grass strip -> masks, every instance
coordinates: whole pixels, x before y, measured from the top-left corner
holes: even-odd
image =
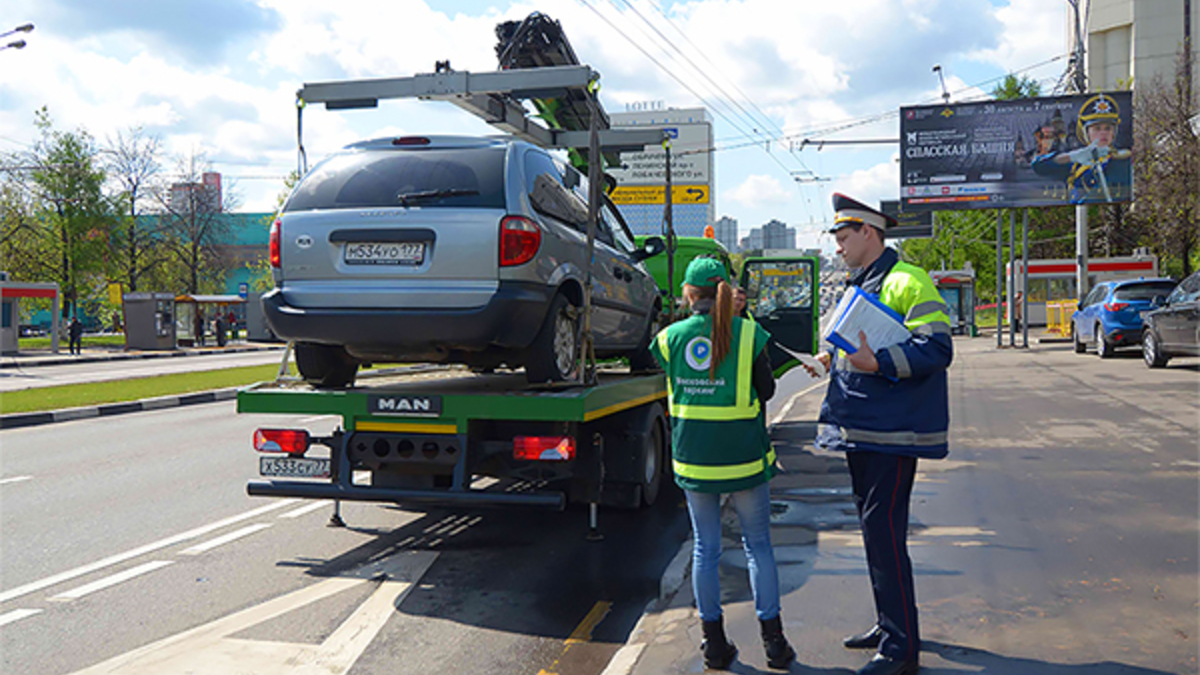
[[[86,335],[81,338],[81,346],[86,347],[124,347],[126,337],[122,334],[113,334],[111,335]],[[25,337],[18,339],[18,347],[19,351],[42,350],[49,350],[51,346],[51,336]],[[59,340],[60,349],[64,351],[68,350],[68,341],[65,337]]]
[[[0,414],[43,411],[120,402],[248,385],[265,380],[274,380],[279,368],[277,364],[262,365],[162,375],[119,380],[41,387],[0,393]]]

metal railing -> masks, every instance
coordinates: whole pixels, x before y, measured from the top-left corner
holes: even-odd
[[[1078,301],[1074,299],[1046,303],[1047,332],[1056,333],[1066,338],[1072,335],[1072,323],[1071,318],[1077,307]]]

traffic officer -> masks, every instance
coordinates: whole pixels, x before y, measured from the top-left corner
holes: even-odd
[[[782,633],[778,576],[769,531],[770,504],[768,482],[772,476],[775,456],[766,430],[764,404],[776,391],[765,347],[770,335],[761,327],[733,315],[733,292],[725,266],[716,259],[697,257],[686,267],[682,294],[692,309],[692,316],[659,332],[652,351],[666,373],[672,429],[673,470],[676,482],[685,492],[694,536],[692,583],[705,637],[701,647],[707,668],[725,669],[738,653],[724,634],[718,572],[722,537],[721,494],[729,494],[739,519],[765,652],[771,668],[788,669],[796,654]]]
[[[903,343],[873,348],[861,332],[858,337],[859,347],[854,353],[824,352],[817,357],[831,376],[820,414],[816,446],[846,452],[856,506],[859,515],[877,615],[873,628],[844,640],[846,648],[879,648],[876,656],[858,672],[862,675],[911,675],[918,671],[920,643],[912,570],[906,544],[910,499],[918,458],[941,459],[947,455],[948,405],[946,371],[953,358],[949,311],[925,270],[899,260],[897,253],[884,245],[885,230],[896,225],[895,219],[843,195],[833,195],[836,216],[833,229],[839,254],[854,271],[848,283],[873,294],[902,317],[911,334]],[[815,368],[805,365],[811,375],[818,375]]]

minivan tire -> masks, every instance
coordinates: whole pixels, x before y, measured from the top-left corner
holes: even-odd
[[[343,347],[339,346],[299,342],[294,347],[296,365],[302,377],[312,386],[324,389],[339,389],[353,385],[359,365],[358,361],[349,355]]]
[[[1168,361],[1168,357],[1163,354],[1161,346],[1153,331],[1147,326],[1143,336],[1143,357],[1147,366],[1151,368],[1160,368],[1165,367]]]
[[[652,341],[656,338],[660,327],[659,314],[657,308],[649,320],[645,332],[634,351],[628,355],[631,372],[655,371],[659,369],[658,363],[650,350]]]
[[[526,353],[525,366],[527,382],[537,384],[575,379],[578,369],[578,344],[579,310],[572,305],[564,294],[558,293],[552,300],[541,328]]]

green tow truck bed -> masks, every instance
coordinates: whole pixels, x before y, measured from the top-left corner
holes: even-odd
[[[368,385],[340,391],[317,390],[300,383],[261,383],[238,392],[239,413],[337,415],[343,423],[330,437],[317,438],[300,429],[259,429],[254,442],[260,453],[260,473],[269,478],[248,483],[249,495],[436,505],[488,506],[517,505],[562,509],[568,501],[598,503],[630,508],[654,503],[669,459],[664,376],[600,371],[597,385],[548,388],[527,386],[524,374],[472,374],[459,368],[375,379]],[[329,458],[305,456],[312,444],[329,447]]]

